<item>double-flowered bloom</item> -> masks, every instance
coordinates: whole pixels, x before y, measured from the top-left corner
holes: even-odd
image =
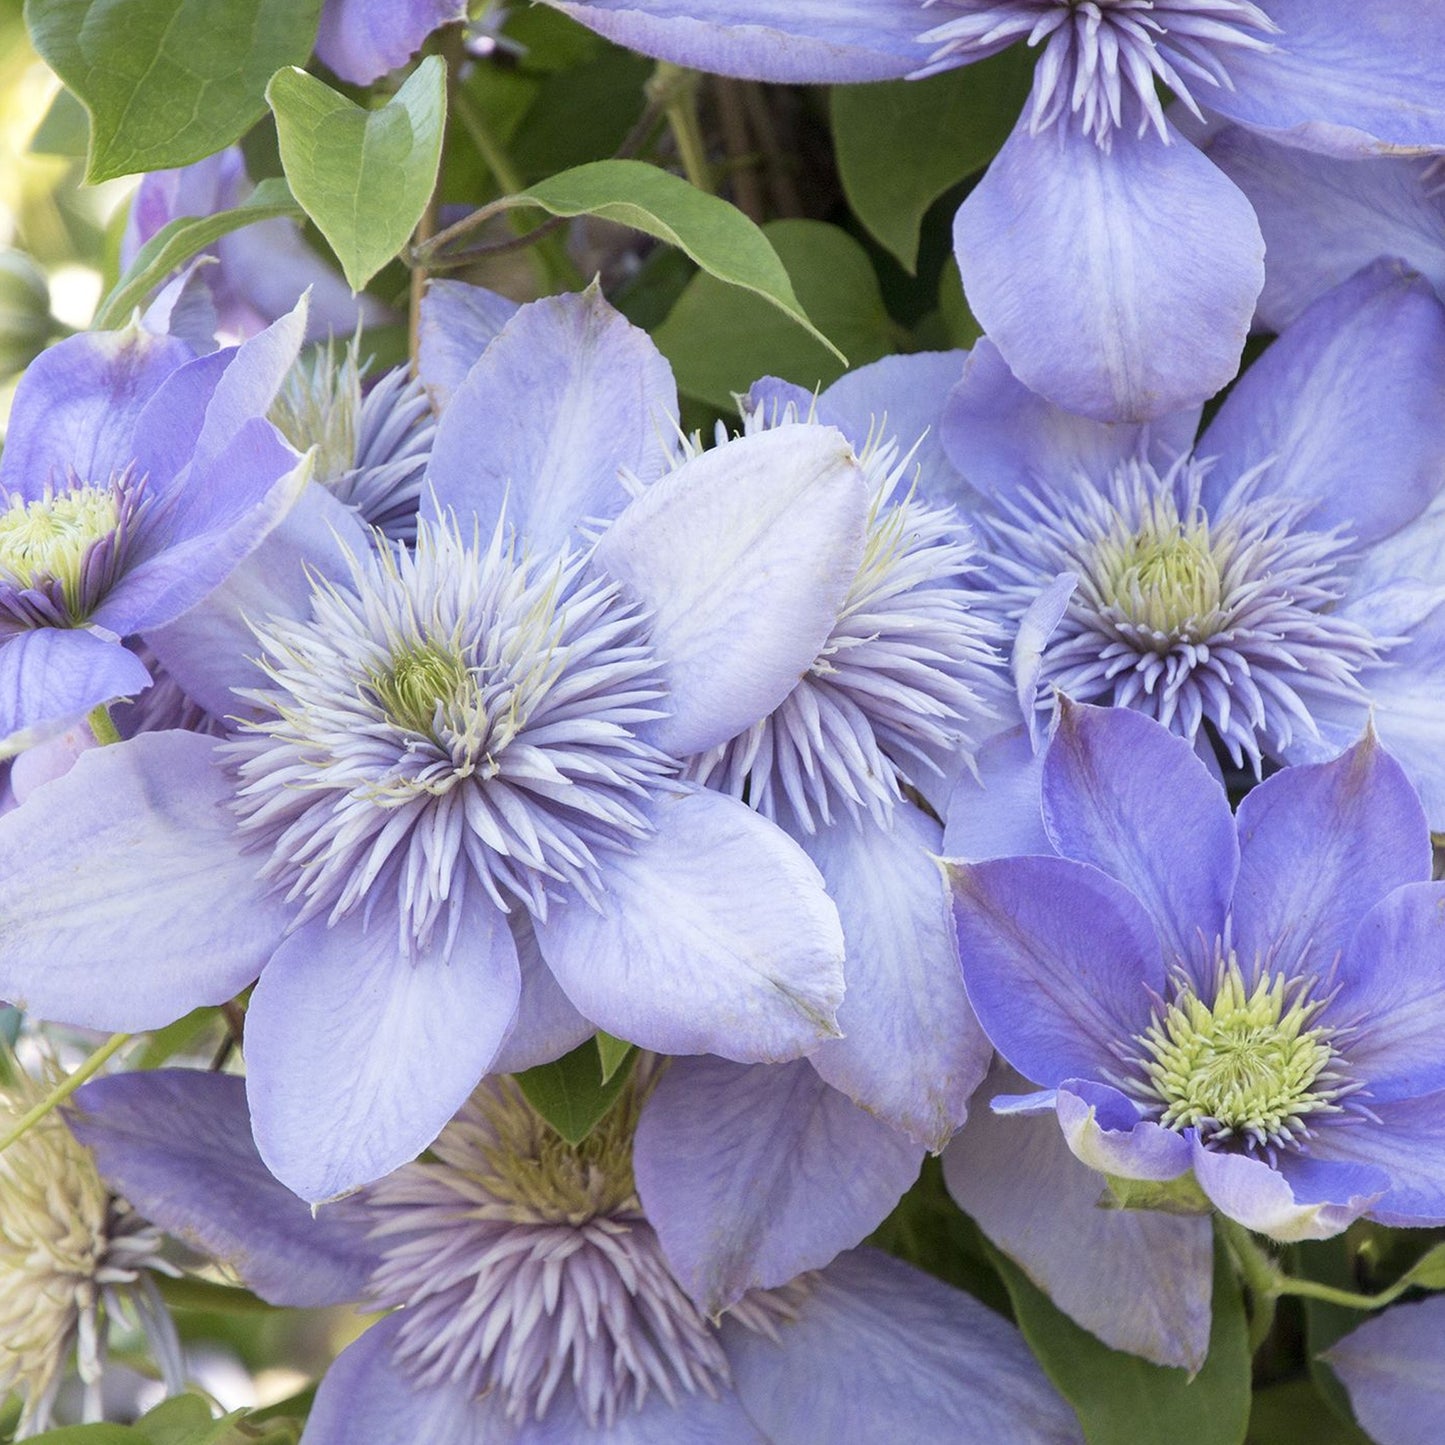
[[[1402,1226],[1445,1222],[1445,1056],[1437,1022],[1445,997],[1439,965],[1445,943],[1445,884],[1431,882],[1430,831],[1409,780],[1370,733],[1332,763],[1286,768],[1250,791],[1232,818],[1223,792],[1183,742],[1130,711],[1065,704],[1043,770],[1043,821],[1052,853],[950,866],[959,949],[970,999],[1001,1056],[1043,1092],[995,1099],[995,1111],[1053,1112],[1074,1155],[1118,1184],[1122,1199],[1214,1208],[1243,1225],[1281,1240],[1328,1237],[1362,1216]]]
[[[1264,277],[1261,232],[1244,193],[1176,130],[1157,95],[1163,85],[1195,116],[1211,111],[1289,145],[1333,156],[1424,153],[1445,148],[1445,88],[1434,60],[1445,40],[1445,19],[1429,0],[941,0],[831,0],[781,9],[769,0],[549,0],[567,13],[621,43],[700,69],[766,80],[851,82],[917,75],[983,60],[1017,43],[1037,51],[1031,97],[1011,136],[957,214],[955,248],[971,308],[1020,380],[1072,411],[1110,420],[1152,418],[1204,399],[1231,379]]]

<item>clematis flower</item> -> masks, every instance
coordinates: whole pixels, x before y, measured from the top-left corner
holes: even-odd
[[[1424,279],[1392,262],[1378,262],[1315,302],[1245,375],[1189,452],[1192,413],[1146,428],[1109,428],[1061,413],[1022,388],[986,341],[975,348],[943,422],[943,444],[960,472],[989,499],[973,516],[992,558],[985,580],[1002,620],[1018,633],[1013,667],[1029,728],[1057,688],[1080,700],[1139,709],[1212,755],[1212,737],[1238,768],[1328,759],[1357,738],[1372,710],[1380,736],[1409,774],[1435,827],[1445,826],[1445,785],[1433,716],[1445,679],[1445,581],[1438,544],[1445,463],[1445,309]],[[961,812],[979,801],[964,782],[956,799]]]
[[[1247,1228],[1284,1241],[1328,1237],[1362,1216],[1397,1226],[1445,1222],[1445,1057],[1437,1017],[1445,1002],[1438,965],[1445,939],[1445,884],[1431,882],[1430,830],[1405,774],[1370,734],[1332,763],[1283,769],[1247,794],[1233,819],[1221,789],[1183,741],[1133,711],[1064,704],[1043,768],[1043,813],[1051,854],[949,865],[960,956],[971,1003],[1000,1055],[1040,1092],[994,1098],[996,1113],[1054,1114],[1070,1149],[1126,1201],[1167,1200],[1174,1208],[1213,1208]]]
[[[1335,1343],[1323,1356],[1346,1387],[1356,1418],[1377,1445],[1430,1445],[1445,1433],[1445,1299],[1435,1297],[1398,1305],[1369,1320]]]
[[[305,304],[241,347],[198,358],[184,342],[133,326],[123,331],[77,335],[44,353],[28,370],[17,391],[0,471],[5,510],[0,516],[0,735],[13,750],[113,699],[136,694],[151,681],[145,667],[119,640],[164,625],[194,605],[225,578],[287,511],[306,479],[306,467],[263,415],[301,343]]]
[[[466,19],[468,0],[324,0],[316,46],[318,57],[342,79],[364,86],[406,63],[432,32],[446,24]]]
[[[1232,379],[1264,275],[1261,233],[1244,194],[1169,123],[1155,89],[1162,84],[1195,116],[1209,110],[1287,144],[1332,155],[1408,154],[1445,149],[1445,83],[1432,59],[1445,43],[1445,16],[1427,0],[1091,0],[836,0],[782,9],[766,0],[548,0],[558,8],[617,42],[699,69],[763,80],[849,82],[925,74],[975,62],[1021,42],[1038,51],[1030,100],[1010,137],[957,215],[954,246],[971,308],[1013,371],[1028,387],[1068,410],[1104,420],[1144,420],[1202,401]]]
[[[17,1388],[25,1396],[15,1438],[27,1439],[49,1429],[56,1397],[72,1354],[83,1386],[83,1420],[101,1420],[101,1384],[110,1325],[119,1321],[141,1328],[170,1393],[179,1392],[186,1383],[179,1339],[153,1278],[179,1272],[161,1257],[162,1233],[105,1188],[92,1155],[54,1112],[28,1128],[0,1156],[0,1340],[0,1400]],[[47,1089],[11,1061],[10,1080],[0,1092],[0,1127],[7,1131],[42,1098]]]
[[[240,1080],[170,1070],[110,1078],[82,1090],[77,1130],[96,1150],[111,1181],[156,1208],[162,1222],[230,1264],[263,1298],[294,1305],[357,1299],[367,1308],[393,1310],[343,1353],[322,1382],[303,1437],[307,1445],[336,1445],[363,1437],[377,1445],[407,1445],[418,1439],[526,1444],[692,1441],[732,1445],[850,1445],[892,1438],[944,1438],[964,1418],[992,1437],[1030,1445],[1062,1445],[1082,1439],[1069,1409],[1053,1391],[1012,1326],[958,1292],[872,1250],[856,1250],[775,1289],[750,1292],[715,1323],[682,1292],[637,1196],[629,1147],[645,1082],[636,1075],[617,1105],[581,1144],[568,1145],[542,1122],[510,1079],[489,1080],[466,1102],[425,1161],[410,1164],[315,1217],[271,1179],[249,1145]]]

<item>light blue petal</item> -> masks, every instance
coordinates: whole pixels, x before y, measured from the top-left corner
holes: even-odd
[[[609,860],[600,910],[575,897],[556,905],[536,928],[542,955],[580,1013],[616,1036],[665,1054],[715,1053],[744,1062],[793,1059],[837,1032],[835,1016],[843,994],[844,941],[840,924],[816,868],[797,844],[774,825],[734,799],[703,789],[663,796],[650,810],[655,829],[630,853]]]
[[[149,672],[136,656],[116,641],[82,629],[40,628],[15,634],[0,644],[0,754],[6,755],[28,746],[101,705],[123,697],[133,697],[152,684]]]
[[[521,985],[516,1018],[502,1046],[489,1067],[491,1073],[515,1073],[559,1058],[584,1042],[595,1032],[595,1026],[580,1014],[560,988],[540,952],[530,918],[519,909],[508,918],[518,955]]]
[[[1105,1181],[1071,1153],[1052,1112],[1033,1117],[999,1116],[980,1102],[942,1158],[947,1189],[997,1247],[1009,1255],[1066,1315],[1113,1347],[1161,1364],[1198,1371],[1207,1356],[1211,1326],[1212,1230],[1208,1217],[1101,1208]],[[1005,1091],[1025,1086],[1018,1076],[999,1064],[984,1091]]]
[[[467,0],[325,0],[316,42],[316,55],[343,80],[364,86],[404,64],[434,30],[445,24],[466,19]]]
[[[571,1399],[566,1397],[565,1387],[541,1421],[529,1420],[516,1428],[517,1434],[487,1435],[486,1445],[638,1445],[780,1445],[758,1431],[735,1394],[725,1390],[714,1400],[701,1391],[679,1395],[674,1404],[653,1389],[639,1409],[623,1409],[610,1426],[600,1421],[589,1426]]]
[[[1246,198],[1229,179],[1173,130],[1168,141],[1118,130],[1107,153],[1074,124],[1060,123],[1034,137],[1021,121],[963,205],[955,221],[954,246],[971,309],[1019,381],[1065,409],[1103,421],[1145,421],[1198,404],[1233,379],[1264,274],[1262,238]]]
[[[471,368],[520,308],[518,303],[497,293],[461,281],[434,279],[429,282],[420,307],[418,373],[438,411],[445,408]]]
[[[1340,1127],[1321,1127],[1311,1142],[1312,1153],[1322,1162],[1360,1166],[1380,1176],[1377,1199],[1368,1210],[1369,1218],[1397,1228],[1445,1225],[1445,1091],[1438,1091],[1415,1098],[1367,1100],[1375,1119]]]
[[[977,757],[977,777],[964,775],[954,789],[947,808],[943,852],[948,858],[967,861],[1026,854],[1047,855],[1053,850],[1043,823],[1041,788],[1044,753],[1034,749],[1022,725],[992,739],[981,748]]]
[[[334,1198],[405,1164],[433,1141],[488,1068],[514,1018],[520,987],[516,950],[504,916],[483,896],[468,898],[450,959],[440,936],[432,949],[408,960],[399,946],[395,915],[378,906],[368,928],[353,914],[330,926],[316,917],[287,937],[266,968],[251,997],[246,1029],[247,1087],[257,1145],[268,1167],[293,1191],[311,1202]]]
[[[1190,1169],[1190,1148],[1183,1135],[1142,1118],[1139,1108],[1118,1090],[1106,1085],[1079,1080],[1065,1082],[1056,1092],[1055,1109],[1066,1142],[1077,1159],[1100,1173],[1134,1180],[1167,1181],[1176,1179]]]
[[[916,1178],[925,1150],[858,1108],[820,1079],[808,1063],[745,1066],[710,1057],[673,1060],[644,1106],[634,1145],[634,1167],[640,1198],[677,1279],[706,1315],[713,1317],[753,1288],[779,1286],[854,1246],[879,1225]]]
[[[1322,1356],[1345,1384],[1357,1420],[1376,1445],[1437,1445],[1445,1436],[1445,1297],[1437,1296],[1396,1306],[1369,1319],[1326,1351]]]
[[[1207,1149],[1196,1140],[1194,1146],[1194,1174],[1202,1190],[1220,1212],[1251,1230],[1283,1243],[1334,1237],[1367,1212],[1388,1186],[1388,1176],[1379,1169],[1302,1156],[1291,1151],[1280,1151],[1280,1169],[1255,1156]]]

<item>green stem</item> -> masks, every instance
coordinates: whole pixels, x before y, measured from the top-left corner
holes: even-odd
[[[1306,1297],[1357,1310],[1375,1310],[1388,1305],[1405,1293],[1413,1283],[1407,1275],[1395,1284],[1373,1295],[1368,1295],[1331,1286],[1307,1279],[1291,1276],[1282,1277],[1277,1286],[1278,1293]]]
[[[1257,1243],[1248,1229],[1233,1220],[1219,1215],[1218,1220],[1224,1239],[1239,1267],[1250,1296],[1251,1308],[1249,1330],[1250,1354],[1254,1354],[1267,1338],[1274,1324],[1277,1297],[1283,1277],[1265,1250]]]
[[[713,186],[710,166],[698,116],[697,100],[700,77],[697,73],[665,62],[659,62],[647,86],[647,95],[660,101],[673,136],[684,173],[691,184],[705,192],[711,193]]]
[[[108,704],[100,704],[87,714],[87,723],[98,744],[107,745],[121,742],[121,737],[110,715]]]
[[[43,1099],[23,1115],[14,1126],[0,1141],[0,1153],[2,1153],[70,1096],[77,1089],[102,1068],[107,1061],[132,1038],[131,1034],[119,1033],[113,1035]]]

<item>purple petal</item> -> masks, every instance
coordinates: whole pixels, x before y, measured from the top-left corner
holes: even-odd
[[[518,303],[482,287],[458,281],[434,279],[429,282],[420,309],[418,373],[439,412],[446,408],[473,365],[520,308]]]
[[[1045,825],[1058,854],[1097,867],[1126,886],[1147,910],[1166,948],[1179,960],[1198,959],[1201,933],[1207,948],[1221,935],[1240,860],[1234,823],[1225,794],[1187,743],[1146,717],[1127,708],[1096,708],[1064,701],[1044,765],[1042,790]],[[1175,846],[1181,836],[1190,840],[1185,850]]]
[[[942,1158],[949,1193],[975,1220],[992,1242],[1012,1258],[1060,1310],[1113,1348],[1139,1355],[1156,1363],[1198,1371],[1207,1356],[1211,1326],[1212,1230],[1208,1217],[1100,1207],[1105,1181],[1071,1153],[1053,1116],[999,1116],[980,1102]],[[990,1092],[1022,1087],[1024,1082],[999,1065],[986,1088]]]
[[[992,342],[985,337],[975,345],[943,412],[941,441],[949,459],[970,485],[992,499],[1009,499],[1022,489],[1036,490],[1039,483],[1062,487],[1081,475],[1095,481],[1106,476],[1121,463],[1143,453],[1164,467],[1192,446],[1200,410],[1194,406],[1145,423],[1095,420],[1067,411],[1029,390],[1014,376]]]
[[[647,1048],[674,1054],[716,1053],[745,1062],[793,1059],[836,1033],[835,1014],[843,993],[844,942],[837,915],[814,865],[793,839],[738,801],[706,790],[692,790],[664,797],[651,810],[656,830],[638,843],[633,853],[611,859],[600,912],[576,897],[555,908],[535,928],[544,957],[576,1008],[604,1030]]]
[[[395,920],[379,908],[367,928],[354,914],[330,925],[316,917],[289,935],[268,964],[252,996],[246,1028],[247,1087],[257,1145],[268,1167],[292,1190],[309,1201],[327,1200],[379,1177],[413,1158],[437,1136],[488,1068],[515,1016],[520,984],[515,947],[504,917],[485,897],[468,898],[459,934],[448,958],[443,942],[409,960],[399,949]]]
[[[1314,303],[1241,379],[1201,439],[1199,455],[1218,458],[1203,493],[1206,507],[1217,506],[1232,483],[1245,471],[1274,457],[1265,481],[1273,493],[1314,503],[1308,525],[1322,530],[1338,526],[1359,543],[1376,542],[1420,514],[1445,483],[1440,460],[1445,444],[1445,309],[1426,281],[1395,261],[1378,261]],[[1385,478],[1389,485],[1361,485],[1361,478]]]
[[[254,979],[281,936],[288,910],[255,879],[255,862],[241,853],[229,807],[234,783],[213,760],[214,740],[197,734],[163,731],[84,753],[69,772],[38,790],[26,805],[0,818],[0,915],[7,919],[0,957],[0,996],[24,1006],[41,1018],[99,1029],[133,1031],[163,1026],[198,1006],[221,1004]]]
[[[242,1077],[193,1070],[171,1069],[111,1076],[90,1082],[76,1094],[77,1111],[69,1120],[73,1133],[94,1152],[103,1178],[144,1216],[199,1251],[233,1269],[251,1290],[272,1304],[311,1307],[360,1300],[377,1257],[377,1247],[368,1242],[365,1212],[348,1203],[315,1213],[268,1172],[253,1144]]]
[[[1317,1129],[1311,1141],[1311,1151],[1320,1162],[1363,1168],[1380,1177],[1377,1200],[1369,1210],[1369,1218],[1397,1228],[1445,1225],[1445,1092],[1439,1091],[1415,1098],[1368,1101],[1373,1120]]]
[[[16,389],[0,464],[0,489],[29,501],[41,497],[48,486],[63,487],[72,471],[85,483],[103,486],[135,457],[135,430],[146,403],[167,377],[195,355],[185,343],[131,326],[118,332],[85,332],[59,342],[32,361]]]
[[[971,864],[945,864],[952,884],[958,947],[970,1001],[997,1050],[1031,1082],[1050,1088],[1067,1079],[1105,1076],[1119,1067],[1119,1047],[1128,1047],[1150,1025],[1152,995],[1163,993],[1167,973],[1158,938],[1142,906],[1122,886],[1094,868],[1056,857],[1016,857]]]
[[[316,54],[338,76],[357,85],[366,85],[405,63],[433,31],[446,24],[467,18],[467,0],[325,0],[316,42]]]
[[[1076,1079],[1060,1086],[1056,1098],[1056,1113],[1067,1144],[1076,1158],[1100,1173],[1132,1180],[1161,1181],[1175,1180],[1190,1169],[1190,1147],[1183,1135],[1142,1118],[1139,1108],[1116,1088]]]
[[[1429,879],[1432,868],[1429,832],[1419,800],[1402,770],[1370,733],[1335,762],[1286,768],[1247,793],[1236,814],[1242,853],[1232,911],[1233,945],[1244,961],[1266,960],[1275,971],[1325,973],[1347,945],[1365,914],[1396,887]]]
[[[117,642],[83,629],[40,628],[16,634],[0,644],[0,744],[7,755],[41,739],[46,733],[115,699],[134,696],[152,684],[150,674],[136,656]]]
[[[1075,125],[1059,124],[1034,137],[1021,121],[956,215],[954,249],[971,309],[1019,381],[1064,408],[1103,421],[1145,421],[1200,403],[1233,378],[1264,274],[1262,238],[1246,198],[1215,166],[1171,129],[1170,142],[1119,130],[1108,153]]]
[[[646,333],[631,325],[593,289],[585,293],[544,299],[521,308],[467,374],[440,419],[426,476],[440,506],[454,510],[464,521],[475,512],[482,535],[489,535],[503,516],[540,553],[577,543],[579,530],[611,521],[628,503],[624,472],[648,484],[663,474],[674,449],[677,423],[676,394],[670,368]]]
[[[395,1313],[372,1326],[344,1350],[322,1379],[305,1427],[306,1445],[418,1445],[423,1441],[449,1445],[520,1445],[522,1427],[505,1421],[499,1394],[479,1398],[471,1385],[450,1383],[429,1387],[417,1386],[393,1355],[403,1319]]]
[[[200,356],[173,371],[152,394],[137,422],[133,454],[138,471],[158,483],[167,483],[184,469],[193,456],[208,407],[221,380],[236,355],[236,348],[228,348]]]
[[[1208,105],[1226,116],[1300,146],[1342,156],[1382,154],[1401,148],[1445,149],[1445,80],[1436,59],[1445,51],[1445,14],[1433,0],[1269,0],[1268,15],[1281,28],[1268,52],[1241,49],[1231,52],[1228,68],[1233,85],[1209,91]]]
[[[1266,283],[1258,307],[1258,322],[1276,333],[1295,320],[1313,300],[1343,282],[1378,256],[1398,257],[1425,275],[1439,288],[1445,288],[1445,198],[1426,181],[1431,163],[1425,158],[1380,158],[1361,163],[1329,157],[1275,143],[1242,127],[1228,126],[1208,141],[1205,152],[1250,197],[1267,245]]]
[[[589,1426],[564,1387],[541,1421],[529,1420],[517,1427],[507,1421],[501,1434],[486,1436],[485,1445],[776,1445],[759,1432],[735,1394],[725,1390],[716,1400],[698,1391],[669,1400],[656,1390],[650,1392],[640,1409],[623,1408],[610,1427],[602,1422]]]
[[[1445,1436],[1445,1298],[1437,1296],[1400,1305],[1370,1319],[1335,1344],[1322,1356],[1345,1384],[1356,1418],[1375,1445],[1437,1445]]]
[[[553,6],[620,45],[691,68],[748,79],[800,83],[849,82],[903,77],[919,67],[928,53],[916,40],[927,24],[916,0],[828,0],[827,4],[797,5],[782,9],[770,0],[714,0],[702,7],[694,0],[547,0]]]
[[[595,1031],[595,1026],[577,1011],[560,987],[541,954],[529,916],[519,910],[509,917],[520,968],[521,988],[515,1022],[488,1070],[492,1073],[514,1073],[558,1059],[588,1039]]]
[[[792,1445],[879,1445],[880,1441],[956,1441],[964,1421],[968,1439],[1023,1445],[1081,1445],[1082,1436],[1072,1411],[1053,1389],[1017,1331],[976,1300],[876,1250],[860,1249],[842,1255],[812,1280],[796,1321],[780,1325],[777,1343],[725,1319],[724,1338],[739,1396],[772,1439]]]
[[[811,1058],[821,1077],[882,1120],[930,1149],[939,1150],[967,1116],[969,1099],[987,1069],[992,1049],[968,1006],[949,920],[947,892],[935,858],[941,848],[941,828],[905,801],[894,808],[891,831],[867,817],[827,827],[799,840],[817,865],[840,912],[847,951],[845,963],[846,994],[837,1016],[844,1037],[824,1044]]]
[[[1194,1173],[1200,1187],[1220,1212],[1255,1232],[1285,1243],[1333,1237],[1367,1212],[1389,1182],[1378,1169],[1281,1153],[1279,1170],[1262,1159],[1250,1155],[1209,1150],[1196,1142],[1194,1148]],[[1286,1160],[1292,1167],[1288,1178],[1282,1170]]]
[[[868,500],[862,471],[845,441],[835,429],[799,423],[736,439],[687,463],[640,495],[597,543],[596,560],[649,615],[653,642],[669,685],[674,714],[656,725],[653,742],[679,757],[703,750],[738,734],[781,704],[824,647],[862,561]]]
[[[753,1288],[781,1285],[855,1245],[880,1224],[917,1176],[924,1150],[869,1115],[822,1081],[808,1063],[742,1066],[712,1057],[673,1059],[644,1106],[634,1145],[634,1166],[640,1198],[678,1281],[704,1312],[713,1317]]]
[[[977,777],[964,776],[955,787],[948,805],[943,845],[946,857],[970,861],[1027,854],[1047,855],[1052,848],[1043,823],[1041,792],[1044,753],[1035,751],[1023,726],[992,738],[977,754]]]

